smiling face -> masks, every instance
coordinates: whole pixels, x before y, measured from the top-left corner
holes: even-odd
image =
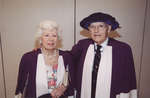
[[[88,28],[91,35],[91,38],[98,44],[100,44],[105,41],[108,36],[109,31],[110,33],[111,28],[112,27],[108,25],[103,22],[94,22],[93,24],[92,22]]]
[[[56,29],[50,29],[52,30],[47,30],[43,31],[41,38],[42,43],[42,47],[46,49],[47,50],[52,50],[56,49],[57,41],[58,38],[57,31]]]

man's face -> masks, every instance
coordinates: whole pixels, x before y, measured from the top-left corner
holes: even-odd
[[[108,36],[108,32],[110,32],[111,26],[108,25],[103,22],[94,22],[93,24],[92,22],[88,28],[91,35],[91,37],[96,43],[100,44],[105,41]]]

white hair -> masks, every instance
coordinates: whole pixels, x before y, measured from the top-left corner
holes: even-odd
[[[37,33],[36,31],[35,38],[35,47],[39,47],[39,46],[41,42],[40,41],[40,37],[41,37],[43,32],[47,30],[49,30],[56,29],[58,37],[58,40],[61,40],[60,33],[62,32],[59,26],[56,22],[49,20],[44,20],[46,21],[42,21],[38,26]]]
[[[59,26],[56,22],[49,20],[44,20],[46,21],[42,21],[39,25],[36,33],[36,37],[39,37],[37,38],[41,37],[42,33],[46,30],[50,30],[55,29],[57,30],[58,38],[60,37],[61,30]]]

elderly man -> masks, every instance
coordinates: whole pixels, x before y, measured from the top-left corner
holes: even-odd
[[[115,18],[108,14],[98,12],[91,15],[83,19],[80,23],[81,27],[89,31],[91,38],[84,39],[79,41],[78,43],[74,45],[70,53],[71,53],[72,56],[76,65],[76,81],[77,98],[137,98],[136,81],[135,73],[134,64],[132,53],[130,46],[127,44],[108,37],[108,35],[111,31],[115,31],[119,27],[119,23],[117,22]]]

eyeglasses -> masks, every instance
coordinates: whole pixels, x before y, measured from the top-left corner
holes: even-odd
[[[95,29],[99,30],[104,29],[108,26],[105,24],[101,24],[97,25],[91,25],[89,26],[89,30],[97,30]]]

